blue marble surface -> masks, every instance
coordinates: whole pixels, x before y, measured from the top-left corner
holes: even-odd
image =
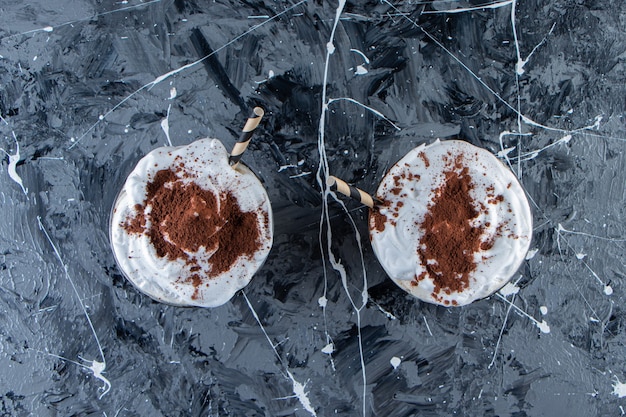
[[[10,416],[501,416],[617,416],[626,414],[626,210],[626,4],[621,0],[556,0],[365,2],[306,1],[50,1],[0,2],[0,323],[0,414]],[[157,146],[186,144],[208,135],[233,146],[250,111],[257,104],[267,112],[243,160],[265,182],[275,213],[275,243],[267,262],[245,289],[224,306],[212,309],[178,308],[160,304],[137,292],[116,267],[108,240],[109,215],[115,196],[138,159]],[[523,184],[532,205],[535,229],[529,257],[504,291],[463,308],[440,308],[409,297],[385,276],[367,239],[367,210],[357,203],[329,195],[320,179],[328,171],[372,193],[387,169],[415,145],[458,137],[491,151],[507,163]]]

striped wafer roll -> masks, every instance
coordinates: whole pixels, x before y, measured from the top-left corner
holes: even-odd
[[[375,203],[374,199],[370,195],[363,191],[355,187],[348,184],[344,181],[338,178],[333,176],[328,176],[327,183],[332,191],[336,191],[360,202],[370,208],[374,208]]]
[[[235,144],[230,155],[229,160],[230,165],[235,168],[239,162],[244,152],[247,148],[253,134],[260,122],[264,114],[264,110],[260,107],[255,107],[253,110],[253,114],[249,117],[243,129],[239,138]]]

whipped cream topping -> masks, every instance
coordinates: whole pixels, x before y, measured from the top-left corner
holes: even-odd
[[[215,139],[202,139],[185,146],[157,148],[142,158],[128,177],[113,207],[110,225],[110,238],[114,254],[120,268],[126,276],[139,290],[156,300],[173,305],[185,306],[216,307],[229,301],[236,292],[248,284],[253,275],[264,262],[270,251],[273,239],[273,217],[269,199],[263,186],[255,175],[241,163],[234,169],[228,164],[229,155],[221,142]],[[175,177],[161,185],[169,189],[185,189],[190,186],[202,192],[208,191],[214,195],[217,206],[217,217],[225,206],[223,196],[227,193],[236,200],[238,210],[245,214],[254,212],[258,229],[258,248],[253,254],[240,256],[224,271],[215,269],[216,258],[221,248],[200,246],[194,250],[168,247],[170,253],[174,250],[182,251],[180,256],[173,258],[159,253],[149,235],[156,227],[150,223],[150,213],[156,208],[146,203],[149,189],[163,172]],[[189,216],[205,215],[208,209],[200,207],[200,202],[192,201]],[[139,232],[130,229],[133,222],[141,225]],[[215,228],[215,233],[219,232],[221,226],[229,222],[227,217],[220,226]],[[173,243],[166,234],[163,239],[169,244]],[[140,215],[143,222],[134,221]]]
[[[383,203],[379,209],[370,211],[370,238],[373,249],[384,269],[393,281],[407,292],[424,301],[445,306],[460,306],[488,296],[506,284],[522,263],[528,250],[532,235],[532,216],[524,191],[513,173],[491,153],[466,142],[453,140],[437,141],[430,145],[422,145],[412,150],[391,168],[380,183],[376,195]],[[459,196],[465,196],[464,201],[458,201]]]

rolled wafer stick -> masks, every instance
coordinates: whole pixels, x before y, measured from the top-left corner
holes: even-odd
[[[244,152],[247,148],[253,134],[260,122],[264,114],[264,110],[260,107],[255,107],[253,110],[253,114],[249,117],[239,137],[232,150],[229,158],[229,162],[232,167],[236,168]]]
[[[327,180],[327,184],[332,191],[336,191],[360,202],[370,208],[374,208],[376,202],[374,198],[367,193],[362,190],[348,184],[344,181],[334,176],[329,176]]]

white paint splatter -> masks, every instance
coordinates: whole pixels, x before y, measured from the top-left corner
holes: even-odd
[[[335,350],[334,345],[333,343],[329,343],[320,351],[323,353],[328,354],[332,354]]]
[[[592,275],[603,287],[603,291],[605,295],[612,295],[613,291],[612,287],[599,276],[582,257],[576,256],[580,261]],[[575,232],[566,230],[560,223],[557,226],[557,245],[559,249],[559,252],[561,252],[560,243],[562,237],[562,233],[566,232],[574,234],[587,235],[587,234],[580,232]],[[569,248],[573,250],[567,239],[563,239]],[[596,236],[592,236],[604,240],[612,240],[607,238],[603,238]]]
[[[145,90],[149,90],[156,85],[169,78],[179,73],[198,65],[226,48],[254,31],[305,3],[308,0],[301,0],[291,6],[247,30],[215,50],[211,53],[195,61],[157,77],[152,81],[144,85],[127,96],[103,115],[94,123],[80,136],[71,140],[72,144],[67,149],[73,149],[80,142],[103,120],[138,94]],[[154,0],[141,4],[141,6],[156,2],[160,2],[162,0]],[[133,8],[138,6],[129,6],[129,7],[116,10],[117,11]]]
[[[364,67],[362,65],[358,65],[355,72],[355,75],[363,75],[368,73],[368,70]]]
[[[622,398],[626,397],[626,383],[624,383],[620,382],[618,378],[614,377],[613,391],[612,393],[620,398]]]
[[[390,359],[390,363],[393,368],[396,369],[400,366],[401,362],[402,362],[400,358],[394,356]]]
[[[168,107],[167,114],[165,118],[161,121],[161,127],[165,134],[167,139],[167,142],[169,146],[173,146],[170,138],[169,131],[169,115],[170,117],[171,103]]]
[[[322,263],[324,278],[324,297],[326,293],[328,276],[326,271],[327,259],[333,269],[340,277],[344,291],[355,313],[362,383],[361,407],[363,416],[367,415],[367,381],[362,334],[361,313],[368,301],[367,284],[367,273],[359,229],[343,201],[339,200],[330,190],[326,180],[330,176],[330,171],[325,143],[326,118],[331,100],[327,96],[328,79],[330,64],[330,59],[335,50],[334,41],[336,31],[347,0],[339,0],[336,10],[331,32],[329,37],[324,65],[321,98],[321,112],[318,127],[318,151],[320,160],[316,174],[316,179],[322,191],[323,202],[320,216],[319,243],[322,254]],[[360,257],[362,277],[361,300],[359,304],[352,297],[350,289],[355,284],[348,282],[346,269],[335,255],[332,249],[332,233],[329,214],[328,201],[330,196],[335,197],[335,201],[341,206],[352,226]],[[357,102],[352,99],[345,99],[351,101]]]
[[[595,121],[592,125],[588,126],[588,128],[593,129],[599,129],[601,121],[603,120],[603,117],[601,115],[597,115],[599,116],[596,116]]]
[[[499,292],[502,296],[507,297],[511,295],[519,293],[520,289],[519,287],[514,284],[510,282],[508,282],[505,286],[501,288]]]
[[[538,48],[546,42],[547,38],[553,31],[557,23],[554,23],[551,28],[547,35],[543,38],[541,42],[534,47],[526,58],[527,59],[522,59],[519,50],[519,46],[516,41],[517,52],[518,54],[518,60],[515,67],[515,71],[517,75],[523,75],[525,71],[523,68],[527,63]]]
[[[510,152],[511,152],[516,148],[514,145],[513,147],[509,147],[501,150],[497,153],[497,156],[500,158],[506,158]]]
[[[357,49],[350,49],[351,52],[354,52],[360,55],[364,60],[366,64],[369,64],[370,62],[369,58],[361,51]]]
[[[103,372],[105,371],[106,365],[104,362],[100,362],[95,360],[86,362],[91,362],[91,366],[88,367],[92,372],[95,378],[101,380],[105,385],[101,388],[102,392],[99,396],[99,400],[110,391],[111,387],[111,383],[107,378],[103,376]]]
[[[274,344],[270,338],[265,328],[262,324],[258,315],[244,291],[242,290],[241,292],[250,310],[262,331],[266,339],[270,345],[276,357],[285,370],[292,383],[294,395],[296,396],[305,410],[309,412],[312,416],[316,416],[315,410],[313,408],[305,390],[304,389],[306,386],[297,381],[279,354]]]
[[[511,310],[514,305],[511,301],[507,309],[506,314],[501,327],[494,351],[490,364],[488,365],[488,369],[492,369],[491,368],[495,363],[499,348],[500,344],[502,340],[507,321],[510,314]],[[514,294],[513,301],[515,300],[515,296]]]
[[[529,161],[539,156],[540,152],[540,150],[535,151],[529,152],[525,154],[527,156],[522,160],[525,161]],[[521,158],[520,159],[521,161]]]
[[[317,416],[316,412],[312,406],[305,390],[304,391],[305,386],[297,381],[293,376],[289,370],[287,370],[288,375],[292,381],[294,394],[298,399],[303,407],[307,411],[313,416]]]
[[[417,28],[464,69],[481,85],[495,97],[501,103],[515,113],[518,117],[518,131],[521,132],[521,121],[529,125],[540,128],[547,131],[563,133],[577,133],[586,130],[598,128],[601,120],[600,116],[596,117],[596,122],[591,126],[568,130],[548,126],[537,122],[522,114],[520,110],[516,108],[501,96],[492,88],[476,73],[456,55],[443,44],[438,38],[427,31],[412,18],[407,13],[403,12],[388,0],[381,0],[386,4],[392,8],[397,14],[410,22],[413,26]],[[511,5],[511,22],[513,34],[517,50],[517,56],[519,61],[521,59],[515,24],[515,13],[517,0],[510,0],[501,2],[493,3],[467,8],[462,8],[439,11],[421,11],[421,14],[434,13],[457,13],[474,10],[489,8],[498,8]],[[530,134],[515,133],[519,136],[525,136]],[[522,177],[519,171],[518,176]]]
[[[550,333],[550,328],[547,322],[544,319],[540,322],[503,296],[498,293],[495,295],[513,308],[520,314],[526,317],[543,333]]]
[[[433,334],[427,321],[425,316],[423,316],[423,319],[425,323],[427,330],[431,337],[432,335],[433,337]]]
[[[539,149],[534,150],[529,152],[523,153],[519,156],[521,161],[527,161],[531,160],[535,158],[542,152],[557,145],[562,144],[566,144],[570,142],[572,138],[572,134],[567,134],[556,141],[545,146]]]
[[[291,178],[291,179],[301,177],[306,176],[311,174],[312,173],[308,171],[297,174],[291,175],[288,177]]]
[[[98,389],[103,392],[97,397],[101,399],[110,391],[111,387],[111,383],[107,378],[103,376],[104,371],[106,367],[105,363],[93,360],[87,360],[79,356],[79,359],[84,362],[91,364],[88,366],[84,364],[67,358],[62,356],[45,351],[46,352],[35,350],[36,352],[50,356],[73,364],[81,368],[91,371],[95,378],[101,380],[104,384],[104,386]]]
[[[327,104],[324,106],[325,110],[328,110],[328,106],[333,103],[337,101],[341,101],[341,100],[350,102],[362,107],[366,109],[374,114],[379,117],[383,119],[393,126],[396,130],[400,131],[402,129],[396,125],[389,119],[379,111],[360,102],[352,98],[346,97],[341,97],[339,98],[329,98]]]
[[[586,256],[586,254],[584,253],[578,253],[575,255],[577,259],[581,260],[585,258]]]
[[[558,233],[564,233],[585,236],[605,241],[614,242],[625,242],[626,239],[622,238],[610,238],[593,234],[582,232],[565,229],[559,222],[557,229]],[[606,227],[605,223],[602,227]],[[584,220],[589,223],[587,219]]]
[[[322,296],[318,298],[318,303],[320,307],[325,308],[327,305],[328,300],[327,299],[325,296]]]
[[[379,311],[381,311],[388,319],[392,320],[396,320],[398,318],[390,312],[386,310],[381,306],[373,301],[372,301],[377,307]]]
[[[171,100],[175,98],[176,98],[177,94],[177,89],[174,87],[173,86],[170,90],[170,94],[169,99]]]
[[[471,11],[474,11],[488,9],[494,9],[504,7],[512,4],[515,0],[505,0],[507,1],[499,2],[487,3],[476,6],[463,8],[463,7],[446,9],[440,10],[432,11],[424,10],[420,12],[423,14],[453,14]]]
[[[9,160],[8,169],[7,169],[9,177],[20,186],[24,194],[28,197],[28,190],[24,186],[21,177],[17,173],[16,169],[17,165],[21,158],[20,153],[19,143],[16,136],[12,131],[16,146],[15,154],[11,155],[5,150],[1,148],[0,149],[3,152],[8,156]]]
[[[98,397],[101,398],[109,392],[111,385],[107,378],[104,377],[103,374],[106,368],[106,362],[102,347],[91,318],[83,301],[83,297],[81,297],[75,284],[69,273],[67,265],[64,262],[58,249],[52,240],[49,234],[43,224],[40,216],[37,216],[37,219],[39,228],[44,234],[64,270],[66,279],[68,280],[71,286],[90,328],[96,343],[98,347],[102,362],[94,360],[86,360],[82,358],[80,359],[92,364],[88,367],[81,364],[79,365],[90,369],[93,373],[94,377],[104,382],[105,386],[100,389],[104,392]]]
[[[292,168],[297,168],[298,166],[299,165],[291,164],[286,164],[288,165],[284,165],[280,166],[277,172],[281,172],[287,169]]]
[[[545,306],[540,306],[540,311],[542,315],[546,315],[548,312],[548,308]]]
[[[548,324],[545,320],[542,320],[541,323],[536,323],[536,325],[540,330],[543,333],[550,333],[550,328]]]

